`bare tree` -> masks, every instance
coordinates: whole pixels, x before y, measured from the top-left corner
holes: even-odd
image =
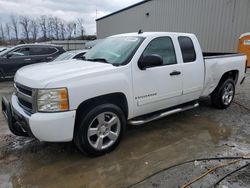
[[[30,22],[31,22],[30,18],[26,16],[21,16],[20,19],[20,23],[22,27],[23,31],[23,35],[24,35],[27,41],[29,41],[30,26]]]
[[[56,39],[59,40],[59,35],[60,27],[59,29],[60,25],[60,22],[62,22],[58,17],[54,17],[53,20],[53,28]]]
[[[77,31],[80,35],[82,38],[85,32],[84,23],[85,22],[83,18],[79,18],[76,20],[77,27]]]
[[[10,40],[10,26],[7,22],[5,25],[5,30],[7,37],[8,40]]]
[[[62,20],[59,24],[60,26],[60,31],[61,39],[64,40],[65,38],[66,29],[65,28],[65,24]]]
[[[30,30],[32,37],[33,41],[36,41],[38,34],[39,30],[37,20],[36,19],[32,19],[30,25]]]
[[[5,35],[4,28],[2,24],[0,24],[0,29],[1,39],[3,43],[5,40]]]
[[[53,39],[53,26],[54,22],[53,24],[54,20],[53,17],[48,17],[47,22],[47,33],[49,38],[52,39]]]
[[[12,27],[11,27],[15,34],[16,41],[18,41],[18,18],[16,16],[12,15],[11,17],[11,21]]]
[[[47,17],[43,15],[39,18],[39,23],[42,33],[44,40],[48,39],[47,38]]]
[[[68,34],[68,39],[71,39],[72,37],[73,31],[74,33],[75,23],[73,22],[69,22],[68,24],[67,22],[66,30]]]

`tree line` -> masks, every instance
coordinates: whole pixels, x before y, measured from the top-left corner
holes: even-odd
[[[11,15],[9,21],[4,23],[0,23],[0,44],[15,44],[21,41],[29,43],[30,42],[41,42],[49,40],[61,40],[77,38],[78,39],[86,39],[85,33],[84,22],[84,18],[78,18],[73,21],[66,21],[60,18],[53,16],[49,16],[43,15],[37,18],[33,18],[28,16],[17,16]],[[93,40],[93,36],[89,37]]]

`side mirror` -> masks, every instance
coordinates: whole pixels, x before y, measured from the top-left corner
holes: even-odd
[[[143,57],[141,57],[138,63],[139,68],[143,70],[145,70],[147,68],[163,65],[163,60],[161,56],[156,54],[151,54],[153,55],[147,55]]]

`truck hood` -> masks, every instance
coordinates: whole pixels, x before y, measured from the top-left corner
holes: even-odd
[[[69,60],[65,61],[60,61],[56,62],[42,63],[34,65],[26,66],[17,71],[16,75],[15,76],[15,82],[19,83],[32,88],[46,88],[47,85],[55,81],[62,81],[66,79],[72,79],[85,76],[90,76],[91,74],[103,72],[114,69],[116,68],[112,65],[99,62],[93,62],[77,60]]]

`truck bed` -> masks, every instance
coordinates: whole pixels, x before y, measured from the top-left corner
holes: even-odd
[[[238,78],[236,84],[237,86],[243,78],[244,77],[246,57],[244,54],[230,53],[217,53],[205,52],[203,54],[205,66],[205,72],[204,89],[202,95],[202,96],[206,96],[208,95],[215,89],[223,75],[225,73],[229,71],[236,71],[238,74]]]

